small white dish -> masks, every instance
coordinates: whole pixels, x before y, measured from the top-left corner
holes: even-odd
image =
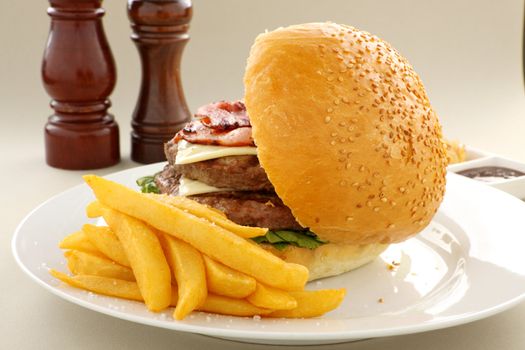
[[[461,163],[454,164],[449,166],[448,170],[455,173],[458,173],[465,170],[474,168],[491,166],[508,168],[525,173],[525,164],[496,155],[483,157]],[[525,199],[525,175],[523,176],[507,179],[502,178],[491,182],[482,182],[482,183],[506,192],[520,199]]]
[[[432,223],[418,235],[402,243],[393,245],[373,262],[355,271],[308,284],[307,289],[337,288],[345,287],[349,293],[340,307],[320,318],[306,319],[267,319],[222,316],[198,312],[192,314],[183,321],[174,321],[171,316],[172,310],[156,313],[148,312],[143,304],[94,294],[65,285],[49,275],[48,269],[53,268],[66,272],[65,260],[57,244],[64,236],[78,229],[86,222],[96,222],[85,217],[85,206],[94,198],[87,185],[79,185],[50,199],[31,212],[19,225],[12,240],[12,252],[19,266],[32,279],[47,290],[64,299],[95,311],[134,322],[165,328],[254,343],[295,345],[336,343],[368,338],[423,332],[470,322],[498,313],[515,305],[525,299],[525,265],[523,261],[523,248],[525,244],[525,203],[505,193],[455,174],[448,174],[446,197]],[[129,186],[135,186],[134,179],[152,174],[162,168],[162,164],[154,164],[110,175],[108,178]],[[392,269],[387,267],[392,262],[400,263]],[[34,316],[45,318],[45,314]]]

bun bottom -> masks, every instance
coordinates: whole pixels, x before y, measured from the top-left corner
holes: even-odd
[[[331,276],[339,275],[362,266],[372,261],[384,251],[390,245],[386,244],[377,244],[357,245],[328,243],[315,249],[309,249],[292,246],[288,246],[285,250],[280,251],[269,245],[262,245],[264,248],[285,261],[302,265],[308,268],[309,272],[309,281]]]

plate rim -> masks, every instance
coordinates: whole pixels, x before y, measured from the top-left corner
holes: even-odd
[[[336,340],[349,341],[358,339],[382,337],[418,333],[447,328],[476,321],[499,313],[509,309],[519,304],[525,300],[525,292],[501,303],[474,313],[468,313],[445,317],[435,320],[385,329],[371,328],[363,330],[351,330],[327,332],[296,333],[259,330],[241,330],[233,328],[216,328],[189,324],[172,320],[165,322],[140,316],[94,304],[88,301],[69,294],[63,289],[51,285],[42,280],[27,267],[21,259],[17,247],[20,233],[26,221],[30,219],[32,215],[45,205],[68,192],[76,191],[88,185],[82,183],[69,188],[56,194],[39,204],[26,215],[17,226],[11,240],[11,252],[19,268],[28,276],[39,285],[56,296],[74,304],[99,313],[128,321],[171,330],[241,340],[292,341],[332,341]],[[165,162],[161,162],[129,168],[103,176],[109,178],[137,170],[142,168],[146,169],[165,164]],[[517,201],[522,201],[510,195],[503,193]],[[502,192],[492,188],[487,186],[488,190]],[[452,178],[460,175],[452,174]],[[251,317],[241,317],[247,319]],[[108,298],[114,297],[104,296]]]

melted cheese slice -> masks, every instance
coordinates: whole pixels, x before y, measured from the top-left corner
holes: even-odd
[[[199,181],[186,178],[182,176],[179,181],[179,196],[188,196],[206,193],[209,193],[225,191],[230,191],[233,189],[225,188],[219,188],[211,186]]]
[[[257,155],[257,148],[249,146],[245,147],[210,146],[208,145],[192,144],[182,139],[178,144],[178,150],[175,162],[175,164],[185,164],[198,162],[206,160],[219,158],[228,156],[247,155]]]

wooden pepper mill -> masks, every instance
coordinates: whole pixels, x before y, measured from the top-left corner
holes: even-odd
[[[192,5],[190,0],[128,0],[128,15],[133,30],[132,39],[138,48],[142,65],[142,81],[138,101],[133,114],[131,139],[132,145],[131,157],[135,161],[142,163],[152,163],[166,160],[162,146],[192,118],[185,100],[180,75],[180,66],[183,49],[190,37],[187,33],[192,15]]]
[[[50,6],[48,13],[51,18],[51,26],[47,46],[45,50],[42,68],[43,85],[52,99],[51,106],[55,112],[48,120],[45,130],[46,161],[51,166],[66,169],[92,169],[110,166],[120,161],[118,126],[113,117],[107,111],[110,105],[108,98],[114,88],[116,80],[116,70],[114,60],[102,26],[102,17],[105,12],[101,7],[102,0],[49,0]]]

